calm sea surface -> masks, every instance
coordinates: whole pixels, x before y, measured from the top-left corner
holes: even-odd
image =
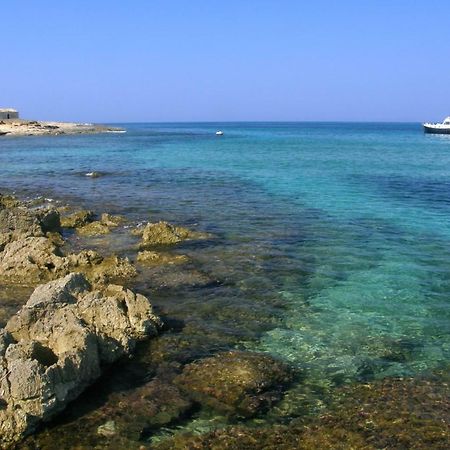
[[[39,194],[58,199],[67,199],[101,211],[124,214],[134,221],[164,219],[213,233],[217,238],[208,244],[190,244],[184,249],[194,260],[197,268],[218,282],[198,288],[178,288],[168,294],[154,294],[160,313],[200,326],[216,338],[197,345],[198,356],[229,346],[269,352],[304,370],[311,385],[332,386],[348,382],[371,380],[389,376],[413,376],[442,367],[450,358],[450,136],[424,135],[419,124],[345,123],[251,123],[193,124],[125,124],[128,133],[90,136],[3,138],[0,142],[0,187],[31,196]],[[102,178],[90,179],[83,175],[91,170],[104,173]],[[214,136],[217,129],[225,131],[222,137]]]

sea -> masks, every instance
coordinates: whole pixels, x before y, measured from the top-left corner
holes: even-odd
[[[159,285],[157,278],[136,280],[136,287],[148,295],[157,310],[174,328],[166,333],[181,334],[188,344],[179,360],[192,361],[231,348],[265,352],[285,361],[304,375],[281,415],[292,416],[317,412],[329,394],[344,384],[369,382],[389,377],[416,377],[448,368],[450,347],[450,135],[425,135],[419,123],[285,123],[137,123],[115,124],[126,129],[124,134],[0,138],[0,189],[30,198],[37,196],[126,216],[131,223],[164,220],[210,233],[211,239],[183,244],[175,250],[190,256],[195,277],[182,276]],[[199,417],[182,424],[181,429],[207,428],[207,420]],[[118,251],[126,254],[131,252],[125,237],[115,243]],[[92,171],[100,172],[98,179],[85,176]]]

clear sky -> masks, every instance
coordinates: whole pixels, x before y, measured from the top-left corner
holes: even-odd
[[[0,10],[0,106],[17,107],[26,118],[106,122],[137,121],[182,121],[311,120],[406,121],[439,120],[450,113],[450,9],[448,0],[378,0],[305,1],[297,0],[121,0],[2,0]]]

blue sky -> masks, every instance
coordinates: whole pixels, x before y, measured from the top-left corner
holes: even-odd
[[[356,1],[194,0],[65,1],[5,0],[1,4],[0,106],[17,107],[26,118],[110,122],[133,121],[345,120],[406,121],[438,120],[450,114],[450,14],[447,1],[381,0]]]

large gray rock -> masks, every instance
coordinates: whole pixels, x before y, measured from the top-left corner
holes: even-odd
[[[151,303],[144,297],[120,286],[110,285],[104,288],[93,289],[82,274],[70,274],[65,277],[37,287],[27,303],[7,324],[4,330],[0,330],[0,446],[4,448],[34,430],[39,422],[47,420],[60,411],[100,375],[104,366],[131,354],[138,340],[157,334],[162,322],[152,311]]]

